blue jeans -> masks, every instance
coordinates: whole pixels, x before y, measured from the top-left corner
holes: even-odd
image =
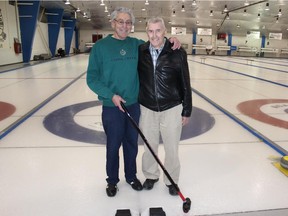
[[[137,168],[136,163],[136,159],[138,151],[138,133],[136,129],[135,129],[127,116],[124,112],[120,111],[118,107],[111,107],[103,106],[102,115],[102,119],[104,130],[106,134],[107,138],[106,149],[106,163],[107,183],[116,185],[119,181],[119,149],[122,143],[123,148],[124,162],[124,167],[125,177],[126,181],[131,182],[136,178]],[[129,106],[126,106],[131,116],[137,124],[139,123],[140,111],[140,107],[138,103],[136,103]]]

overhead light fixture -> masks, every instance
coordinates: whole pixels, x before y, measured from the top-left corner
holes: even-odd
[[[247,0],[244,2],[244,6],[248,6],[249,4],[248,0]]]
[[[266,7],[265,10],[269,10],[269,3],[266,3]]]
[[[106,5],[105,7],[105,11],[104,12],[108,13],[108,10]]]
[[[104,0],[101,0],[100,6],[105,6]]]
[[[183,3],[182,7],[181,12],[185,12],[185,7]]]
[[[276,23],[279,23],[279,18],[277,17],[276,19]]]
[[[149,1],[147,0],[145,1],[145,5],[149,5]]]
[[[76,12],[80,12],[81,11],[80,8],[77,8]]]
[[[210,10],[210,16],[213,16],[213,10]]]
[[[227,6],[226,4],[225,7],[223,11],[226,12],[228,11]]]
[[[226,19],[228,19],[229,21],[230,17],[228,12],[227,15]]]
[[[146,11],[146,9],[144,8],[140,9],[143,11]]]
[[[70,1],[68,0],[66,0],[65,4],[68,5],[70,4]]]
[[[244,11],[243,16],[247,16],[247,10],[245,8]]]
[[[240,28],[240,25],[238,23],[236,27],[239,28]]]
[[[176,16],[175,11],[174,9],[172,15],[174,18]]]
[[[197,25],[201,24],[200,23],[197,19],[196,24]]]
[[[260,13],[258,13],[258,17],[256,18],[260,19]]]
[[[282,16],[282,12],[280,8],[278,14],[279,17]]]
[[[192,1],[192,6],[196,6],[197,4],[195,0]]]

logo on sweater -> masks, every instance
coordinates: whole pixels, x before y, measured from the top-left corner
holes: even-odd
[[[123,48],[121,51],[120,49],[120,53],[122,56],[126,55],[126,52]]]

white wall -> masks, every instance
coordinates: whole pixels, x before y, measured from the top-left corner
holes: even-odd
[[[39,55],[45,53],[50,53],[48,41],[48,25],[40,22],[38,22],[34,38],[32,53],[32,55],[31,53],[32,60],[34,55]]]
[[[8,1],[0,1],[0,7],[3,18],[4,27],[4,31],[3,31],[6,35],[6,39],[2,41],[0,41],[0,65],[9,64],[18,62],[22,62],[22,54],[15,54],[14,49],[14,38],[18,38],[20,41],[20,34],[17,27],[18,25],[16,21],[16,14],[15,7],[11,5],[8,4]]]
[[[92,43],[92,34],[103,34],[103,38],[110,34],[114,33],[112,31],[108,31],[80,29],[80,36],[79,43],[80,43],[79,47],[81,52],[84,52],[88,50],[85,46],[85,43]],[[288,54],[280,54],[281,49],[288,48],[288,39],[283,40],[267,39],[267,36],[265,47],[275,48],[279,50],[278,54],[272,53],[265,53],[264,57],[288,57]],[[228,46],[228,35],[226,40],[217,40],[217,35],[207,36],[201,36],[197,35],[196,40],[196,45],[212,45],[214,50],[216,50],[218,46]],[[262,38],[256,39],[249,39],[245,36],[235,36],[234,37],[232,33],[232,46],[238,46],[256,47],[258,51],[260,51]],[[187,34],[185,35],[178,35],[176,36],[182,44],[188,44],[188,49],[186,50],[188,54],[192,54],[192,48],[193,34]],[[256,52],[244,52],[232,51],[230,55],[239,56],[256,56]],[[131,37],[135,37],[146,41],[148,39],[145,32],[135,32],[130,34]],[[227,55],[227,51],[216,51],[216,55]],[[202,50],[198,49],[195,54],[207,54],[206,50]],[[171,37],[171,33],[167,33],[166,35],[168,38]],[[269,40],[269,45],[266,44]]]
[[[95,34],[103,34],[103,37],[105,37],[109,34],[111,34],[113,33],[111,29],[111,31],[91,30],[86,30],[88,29],[81,30],[80,28],[79,47],[79,48],[81,52],[84,52],[88,49],[85,47],[85,43],[91,43],[92,41],[92,35]],[[190,45],[188,47],[187,53],[191,54],[192,50],[192,34],[189,34],[185,35],[180,35],[176,37],[181,41],[182,44],[186,44]],[[130,33],[129,37],[134,37],[147,41],[148,39],[146,32],[133,32],[135,33]],[[165,35],[169,38],[172,36],[170,35],[172,34],[168,33]]]
[[[14,49],[14,38],[21,40],[18,21],[15,6],[9,4],[7,0],[3,1],[0,1],[0,8],[2,13],[4,25],[4,31],[7,36],[5,40],[0,42],[0,65],[4,65],[9,64],[22,62],[22,54],[15,54]],[[48,25],[45,23],[38,22],[32,49],[31,60],[33,60],[33,55],[45,54],[49,54],[48,43]],[[81,29],[80,26],[79,39],[79,47],[81,52],[85,52],[87,49],[84,44],[92,41],[92,34],[103,34],[104,38],[113,31],[89,30]],[[280,54],[280,50],[283,48],[288,48],[288,40],[272,40],[266,39],[266,43],[266,47],[276,48],[279,49],[279,53],[265,53],[265,57],[288,57],[288,54]],[[232,36],[232,46],[243,46],[256,47],[260,50],[262,38],[253,40],[251,39],[247,40],[246,36]],[[197,35],[197,40],[196,44],[207,45],[211,45],[215,48],[220,45],[227,45],[227,41],[218,41],[216,35],[208,36],[201,36]],[[188,45],[187,51],[188,55],[192,53],[192,44],[193,36],[191,33],[186,35],[178,35],[177,37],[183,45]],[[65,49],[64,28],[60,28],[56,51],[60,48]],[[131,37],[136,37],[140,39],[147,40],[147,36],[145,32],[135,32],[130,34]],[[231,55],[244,56],[248,55],[255,56],[255,53],[249,53],[233,51]],[[75,48],[75,32],[73,36],[70,49],[70,53],[73,53],[73,48]],[[197,50],[195,54],[206,54],[206,50]],[[226,55],[228,51],[221,51],[215,54]],[[171,37],[171,33],[167,33],[167,38]],[[201,37],[203,41],[200,41]]]
[[[9,4],[8,1],[0,1],[0,8],[2,13],[4,25],[4,31],[6,35],[6,40],[0,42],[0,65],[4,65],[23,62],[22,54],[15,54],[14,47],[14,38],[18,38],[21,43],[21,38],[20,34],[18,18],[16,20],[17,15],[16,13],[15,6]],[[33,43],[32,48],[31,60],[33,60],[34,55],[45,54],[50,54],[48,42],[48,24],[44,23],[38,22],[36,27],[34,39]],[[56,49],[56,53],[59,48],[65,49],[65,39],[64,28],[61,27],[59,34]],[[73,48],[75,48],[75,32],[74,32],[72,40],[70,49],[70,53],[73,53]]]

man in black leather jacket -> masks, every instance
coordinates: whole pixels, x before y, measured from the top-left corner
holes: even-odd
[[[149,41],[144,44],[139,46],[138,70],[140,83],[139,100],[141,112],[140,121],[140,127],[152,148],[157,155],[158,151],[159,141],[161,135],[163,141],[165,152],[165,158],[164,165],[174,182],[178,184],[180,172],[180,165],[178,153],[178,149],[182,128],[188,121],[192,111],[192,100],[189,71],[186,51],[182,48],[175,50],[171,50],[171,43],[165,37],[166,30],[163,18],[155,17],[148,20],[146,29]],[[142,188],[149,190],[153,188],[155,182],[159,181],[160,171],[158,165],[148,148],[144,146],[145,150],[142,160],[142,167],[143,173],[146,179]],[[168,186],[170,195],[177,195],[176,188],[172,185],[168,178],[164,175],[164,183]]]

